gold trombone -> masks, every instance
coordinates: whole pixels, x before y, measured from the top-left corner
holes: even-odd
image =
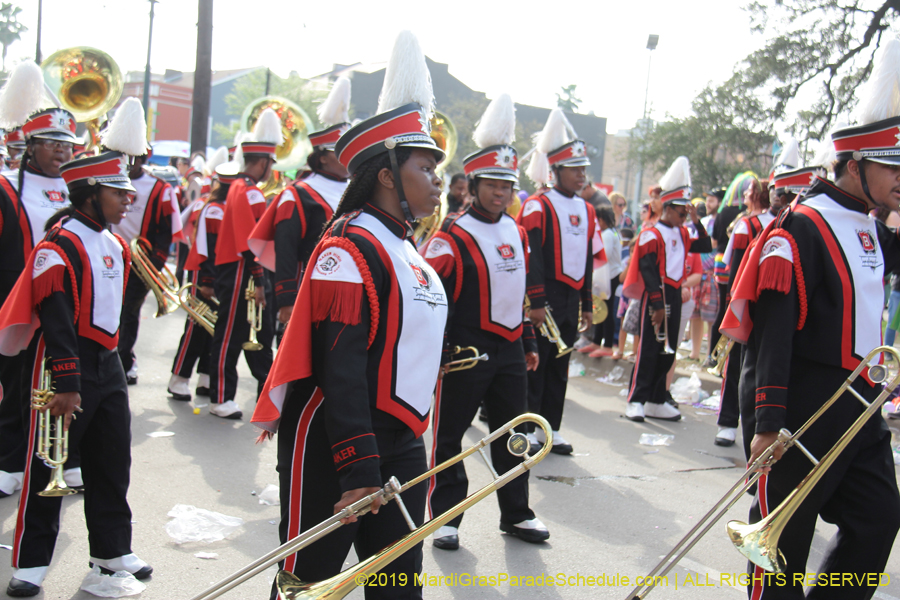
[[[561,338],[561,334],[555,320],[552,316],[549,304],[545,305],[545,318],[539,329],[540,334],[557,346],[558,351],[556,359],[572,352],[573,348],[569,347]],[[526,318],[530,313],[530,299],[526,294],[525,301],[525,306]]]
[[[53,417],[45,407],[55,397],[50,370],[46,368],[47,360],[46,355],[41,362],[41,379],[39,387],[32,390],[31,409],[38,411],[38,433],[36,454],[51,470],[50,480],[46,488],[37,494],[46,497],[60,497],[77,493],[77,490],[67,486],[63,477],[63,466],[68,456],[68,432],[64,428],[64,416]]]
[[[833,395],[793,434],[785,428],[779,431],[777,439],[756,459],[718,502],[713,506],[644,579],[645,583],[638,586],[627,596],[625,600],[639,600],[645,598],[653,588],[755,483],[762,475],[761,468],[776,463],[775,452],[780,448],[787,450],[796,445],[815,466],[779,506],[760,522],[749,525],[739,521],[730,521],[727,526],[728,536],[737,549],[753,563],[769,571],[784,573],[784,558],[778,547],[779,536],[795,511],[827,470],[872,416],[878,412],[900,382],[900,372],[895,375],[871,404],[850,386],[866,367],[869,379],[877,384],[886,381],[888,373],[884,365],[868,365],[880,353],[888,353],[900,364],[900,352],[889,346],[880,346],[869,352]],[[798,440],[846,391],[862,403],[866,409],[822,458],[818,461]]]
[[[722,377],[727,358],[734,344],[734,340],[722,334],[710,355],[710,359],[716,364],[714,366],[707,369],[708,373],[717,377]]]
[[[158,270],[151,262],[148,253],[152,248],[149,241],[142,236],[138,236],[129,243],[132,256],[132,265],[135,272],[148,288],[153,292],[158,304],[155,316],[157,318],[175,311],[180,306],[179,290],[176,277],[169,267],[164,264],[162,270]]]
[[[456,456],[402,485],[393,476],[381,490],[358,501],[337,514],[301,534],[196,596],[191,600],[213,600],[276,563],[340,527],[341,520],[353,515],[362,516],[369,512],[373,502],[379,498],[383,504],[395,499],[411,530],[406,536],[365,560],[327,580],[315,583],[302,582],[289,572],[279,571],[276,580],[280,599],[325,598],[336,600],[343,598],[363,581],[406,552],[436,530],[483,499],[530,469],[548,454],[552,445],[552,432],[546,420],[539,415],[527,413],[517,417]],[[480,454],[488,466],[493,477],[492,481],[443,514],[416,528],[403,503],[400,494],[420,483],[426,482],[432,477],[476,452]],[[515,456],[524,457],[523,462],[499,476],[495,473],[483,448],[510,432],[506,447]],[[544,431],[547,440],[537,454],[530,456],[530,445],[524,433],[512,432],[514,428],[528,421],[537,423]]]
[[[247,301],[247,319],[250,325],[249,340],[242,344],[242,348],[246,351],[258,351],[262,349],[263,345],[257,341],[257,334],[262,328],[262,319],[263,307],[257,305],[255,294],[256,287],[254,279],[251,278],[245,291],[245,298]]]
[[[205,329],[210,335],[214,335],[215,326],[217,319],[217,313],[218,303],[214,298],[210,298],[203,301],[190,293],[190,288],[194,285],[191,283],[187,283],[178,290],[179,301],[180,305],[196,323]]]
[[[471,369],[479,362],[488,361],[490,357],[485,353],[481,353],[475,346],[462,347],[456,345],[450,357],[467,352],[471,352],[474,356],[467,358],[459,358],[449,362],[444,365],[447,373],[461,371]]]

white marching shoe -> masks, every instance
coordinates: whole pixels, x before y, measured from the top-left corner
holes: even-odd
[[[23,472],[12,473],[8,473],[4,471],[0,471],[0,498],[2,498],[13,494],[22,488],[23,476]]]
[[[643,422],[645,417],[644,405],[639,402],[628,402],[626,406],[626,418],[636,422]]]
[[[176,374],[172,374],[167,389],[168,393],[176,400],[181,401],[191,401],[191,396],[189,386],[190,380]]]
[[[459,548],[458,528],[445,525],[436,530],[433,536],[433,545],[440,549],[451,550],[455,550]]]
[[[736,428],[726,427],[719,427],[714,443],[717,445],[726,447],[731,446],[735,443],[736,435]]]
[[[79,467],[63,470],[63,477],[65,482],[68,487],[78,489],[83,489],[84,485],[81,468]]]
[[[219,404],[214,403],[209,405],[209,412],[216,416],[227,419],[242,419],[242,413],[237,403],[232,400]]]
[[[102,573],[109,575],[119,571],[125,571],[132,574],[136,579],[140,580],[145,579],[152,574],[153,568],[148,564],[133,553],[111,559],[101,559],[90,557],[90,566],[98,566]]]
[[[648,402],[644,406],[644,416],[660,420],[677,421],[683,417],[678,409],[667,403],[657,404]]]
[[[548,529],[539,519],[535,517],[536,518],[514,524],[505,522],[501,520],[500,525],[501,532],[502,531],[530,543],[540,543],[546,541],[550,536]]]

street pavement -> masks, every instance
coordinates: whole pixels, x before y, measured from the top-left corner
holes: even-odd
[[[634,424],[624,418],[623,386],[597,382],[612,364],[575,355],[587,372],[570,380],[562,432],[575,448],[574,456],[550,455],[531,472],[530,504],[552,532],[549,542],[534,546],[500,533],[497,501],[490,496],[467,512],[460,531],[461,548],[453,553],[434,548],[428,538],[424,548],[425,597],[437,599],[501,598],[625,599],[637,578],[647,573],[744,471],[741,444],[726,449],[714,445],[715,415],[708,410],[682,404],[683,420],[677,423],[654,421]],[[277,546],[279,507],[261,504],[257,495],[269,484],[277,484],[275,443],[255,443],[260,431],[248,422],[255,400],[256,383],[241,360],[238,401],[245,413],[242,421],[228,421],[210,415],[206,407],[193,415],[194,402],[205,405],[206,397],[187,404],[167,398],[166,389],[173,356],[184,321],[182,312],[154,320],[152,296],[144,306],[138,344],[139,384],[129,388],[133,418],[132,479],[129,498],[134,515],[134,551],[156,569],[140,598],[151,600],[185,600]],[[747,565],[724,535],[727,519],[745,519],[751,498],[745,496],[689,553],[649,597],[664,600],[710,599],[725,600],[746,597],[744,589],[734,584]],[[61,527],[53,563],[39,598],[80,600],[94,597],[78,589],[88,570],[88,550],[81,495],[63,499]],[[177,544],[166,532],[167,513],[179,503],[242,518],[245,524],[221,542]],[[884,582],[874,597],[883,600],[900,599],[900,553],[895,545]],[[275,570],[271,568],[223,597],[266,599]],[[18,495],[0,500],[0,544],[11,545]],[[835,527],[819,522],[807,571],[815,572]],[[488,471],[476,456],[467,460],[471,491],[490,481]],[[653,447],[637,443],[642,433],[674,435],[672,445]],[[468,431],[464,447],[487,434],[485,425],[477,420]],[[0,548],[0,586],[11,576],[7,549]],[[705,389],[716,387],[704,374]],[[197,553],[212,553],[216,558],[198,558]],[[359,588],[348,597],[363,598]],[[357,562],[352,554],[345,565]]]

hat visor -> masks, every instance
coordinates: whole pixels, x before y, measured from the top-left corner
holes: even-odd
[[[405,148],[420,148],[433,151],[436,160],[439,164],[446,158],[446,154],[443,149],[442,149],[435,144],[429,144],[426,142],[411,141],[413,142],[404,143],[402,142],[398,145]]]
[[[44,132],[30,136],[30,139],[43,139],[73,143],[73,144],[82,142],[82,140],[69,133],[59,132]]]
[[[517,184],[519,182],[519,178],[513,174],[505,173],[496,173],[492,172],[490,173],[482,173],[474,175],[474,178],[481,178],[504,181],[509,181]]]
[[[691,203],[690,199],[682,198],[678,198],[664,202],[664,206],[686,206]]]
[[[565,167],[573,167],[590,166],[591,164],[590,160],[585,157],[580,157],[559,162],[552,166]]]
[[[136,190],[131,183],[130,180],[124,179],[119,180],[99,182],[102,186],[129,191],[132,192],[136,192]]]
[[[896,156],[892,156],[870,157],[864,157],[864,159],[881,164],[890,165],[900,165],[900,155]]]

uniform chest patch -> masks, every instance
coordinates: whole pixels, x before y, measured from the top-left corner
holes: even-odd
[[[43,190],[43,194],[48,201],[56,203],[62,203],[66,202],[67,198],[67,194],[65,192],[57,190]]]
[[[881,265],[877,251],[877,244],[873,234],[867,230],[857,230],[856,235],[864,254],[860,255],[861,266],[875,269]]]
[[[510,260],[515,258],[515,249],[508,243],[497,246],[496,249],[500,257],[505,260]]]
[[[438,306],[446,305],[446,301],[442,287],[439,292],[432,291],[432,287],[433,283],[432,278],[428,271],[415,264],[409,262],[409,266],[415,276],[418,285],[416,286],[414,300],[427,303],[433,310]]]

